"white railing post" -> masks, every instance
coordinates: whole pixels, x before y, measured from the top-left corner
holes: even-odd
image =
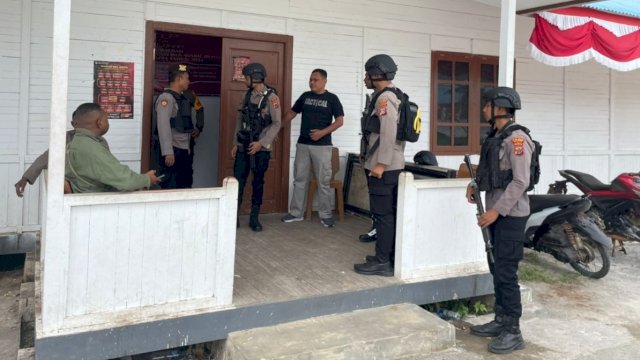
[[[238,193],[238,181],[232,177],[228,177],[223,180],[223,187],[226,193],[220,200],[218,224],[218,247],[216,257],[216,267],[217,267],[214,293],[219,305],[228,305],[232,303],[234,276],[235,250],[236,240],[237,205]]]
[[[47,237],[43,264],[42,315],[43,328],[45,332],[61,327],[64,320],[64,311],[59,311],[65,307],[66,267],[60,267],[54,264],[54,259],[65,259],[68,255],[68,240],[64,230],[68,225],[68,219],[63,219],[63,193],[65,136],[67,112],[68,80],[70,33],[71,0],[54,0],[53,21],[52,79],[51,88],[50,126],[48,170],[48,188],[46,202],[46,218],[43,219]],[[60,263],[66,264],[65,260]]]
[[[501,5],[500,45],[499,68],[499,86],[513,87],[514,73],[515,49],[515,27],[516,5],[516,0],[502,0]]]
[[[418,192],[414,180],[413,174],[409,172],[401,172],[399,180],[398,198],[397,209],[396,236],[395,276],[401,279],[411,278],[414,267],[414,260],[415,244],[417,236],[416,231],[416,221],[418,221],[417,206],[417,198]]]

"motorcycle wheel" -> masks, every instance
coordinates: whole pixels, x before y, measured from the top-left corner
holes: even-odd
[[[610,260],[609,255],[602,245],[583,234],[579,234],[582,238],[583,248],[579,250],[579,255],[580,260],[569,264],[579,273],[584,276],[591,278],[598,279],[606,276],[610,268]]]

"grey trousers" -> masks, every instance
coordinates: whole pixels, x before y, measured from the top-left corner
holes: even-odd
[[[318,146],[303,144],[296,144],[297,149],[294,164],[294,187],[290,207],[290,214],[296,217],[304,217],[304,213],[306,209],[307,194],[311,171],[312,170],[318,180],[318,210],[320,218],[328,218],[332,217],[330,180],[332,175],[331,161],[332,151],[332,145],[324,145]]]

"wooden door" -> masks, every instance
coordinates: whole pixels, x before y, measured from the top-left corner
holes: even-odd
[[[247,90],[244,80],[233,80],[234,70],[234,58],[241,57],[247,57],[253,62],[258,62],[264,65],[267,71],[266,83],[276,89],[279,96],[282,110],[289,108],[288,94],[285,94],[285,80],[288,78],[285,73],[285,43],[228,38],[224,38],[222,53],[220,140],[218,183],[221,184],[223,179],[228,176],[233,176],[233,160],[229,154],[234,142],[236,118],[241,103]],[[273,145],[269,167],[265,177],[265,186],[261,213],[286,212],[288,204],[288,161],[289,149],[284,147],[290,143],[286,137],[284,129],[281,129]],[[250,207],[251,189],[251,174],[244,191],[244,201],[241,212],[246,213]]]

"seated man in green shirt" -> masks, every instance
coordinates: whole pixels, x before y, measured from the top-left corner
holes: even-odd
[[[65,171],[65,177],[69,182],[74,193],[121,191],[130,191],[147,188],[152,184],[157,184],[160,180],[155,174],[155,170],[149,171],[145,174],[139,174],[133,171],[127,166],[123,164],[109,151],[106,141],[103,136],[109,129],[109,122],[107,114],[95,103],[86,103],[79,106],[75,112],[76,130],[73,140],[67,145]]]

